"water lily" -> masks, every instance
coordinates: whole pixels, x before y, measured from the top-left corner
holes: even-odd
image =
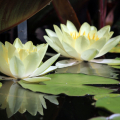
[[[109,25],[104,27],[97,31],[97,29],[95,26],[91,26],[87,23],[86,22],[82,24],[79,31],[77,31],[77,30],[73,23],[69,21],[68,20],[66,25],[62,24],[61,25],[61,30],[58,26],[54,25],[55,32],[52,31],[48,29],[46,29],[48,36],[44,36],[44,38],[51,47],[57,52],[66,57],[74,59],[69,62],[67,60],[58,62],[56,65],[59,67],[71,66],[72,65],[77,63],[75,61],[80,62],[84,60],[87,61],[89,61],[95,58],[102,56],[112,49],[113,47],[117,45],[120,40],[120,36],[119,36],[112,38],[111,37],[113,34],[113,32],[110,32],[110,27]],[[74,64],[73,62],[74,61]]]
[[[0,62],[0,72],[1,72],[6,75],[11,77],[0,77],[0,79],[14,79],[19,80],[17,79],[22,79],[28,82],[38,82],[42,81],[51,80],[49,79],[51,78],[42,76],[43,75],[51,71],[56,69],[56,66],[51,66],[54,62],[59,56],[59,54],[56,55],[47,60],[46,62],[42,63],[42,60],[46,52],[48,46],[47,44],[43,44],[36,46],[35,47],[31,41],[26,42],[28,43],[22,44],[22,43],[19,38],[16,38],[16,39],[13,44],[10,43],[6,41],[5,44],[4,46],[4,44],[0,42],[0,57],[1,55]],[[40,76],[42,77],[37,77]]]

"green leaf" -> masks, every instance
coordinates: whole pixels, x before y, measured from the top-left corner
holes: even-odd
[[[116,97],[111,97],[107,96],[109,97],[105,97],[97,100],[96,105],[96,107],[101,107],[106,109],[114,113],[120,113],[120,96]]]
[[[95,95],[94,98],[96,100],[101,99],[99,98],[110,97],[116,97],[120,96],[120,94],[103,94],[99,95]]]
[[[0,81],[0,87],[2,87],[2,83]]]
[[[1,0],[0,3],[0,33],[16,26],[22,22],[26,20],[35,14],[39,11],[49,3],[52,1],[50,0],[43,0],[45,1],[41,0],[9,0],[11,1],[7,0]]]
[[[60,18],[61,22],[65,24],[67,20],[69,20],[75,25],[78,30],[79,30],[80,26],[79,20],[78,19],[74,10],[70,4],[69,0],[64,0],[64,4],[63,1],[59,0],[53,0],[53,4],[59,18]]]
[[[88,94],[94,95],[99,94],[104,94],[112,92],[112,90],[100,87],[101,88],[97,87],[82,85],[85,84],[116,84],[120,83],[118,81],[107,78],[100,77],[96,76],[90,76],[82,74],[49,74],[51,75],[46,75],[46,77],[50,77],[52,79],[49,81],[44,81],[42,85],[38,84],[28,84],[24,83],[24,81],[20,80],[22,81],[18,82],[21,86],[27,89],[29,89],[36,92],[40,92],[54,94],[59,94],[63,93],[67,95],[74,96],[82,96]]]

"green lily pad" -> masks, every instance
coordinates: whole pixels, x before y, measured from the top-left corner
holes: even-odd
[[[114,114],[108,117],[100,117],[92,118],[89,120],[120,120],[120,114]]]
[[[120,94],[103,94],[99,95],[95,95],[94,98],[96,100],[106,97],[116,97],[120,96]]]
[[[82,74],[49,74],[51,75],[47,75],[45,76],[52,78],[50,79],[52,80],[43,82],[44,84],[40,85],[42,84],[28,84],[24,83],[24,81],[20,80],[22,81],[18,82],[21,86],[27,89],[29,89],[36,92],[40,92],[54,94],[59,94],[63,93],[67,95],[74,96],[82,96],[88,94],[94,95],[99,94],[106,94],[112,92],[112,90],[101,87],[96,87],[84,85],[82,84],[116,84],[120,83],[118,81],[107,78],[100,77],[96,76],[90,76]]]
[[[111,97],[107,96],[109,97],[105,97],[97,100],[96,105],[96,107],[101,107],[106,109],[114,113],[120,113],[120,96],[116,97]]]
[[[0,87],[2,87],[2,83],[0,83]]]

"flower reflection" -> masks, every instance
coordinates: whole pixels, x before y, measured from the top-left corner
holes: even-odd
[[[78,64],[77,65],[65,67],[66,68],[58,68],[56,71],[56,73],[81,73],[91,75],[103,76],[104,77],[116,78],[118,74],[115,73],[120,72],[118,70],[114,69],[111,67],[107,65],[94,63],[88,62],[83,62]]]
[[[59,104],[57,100],[57,96],[43,94],[39,93],[35,93],[22,88],[22,87],[15,83],[11,81],[3,83],[3,85],[0,90],[0,99],[1,109],[5,109],[6,107],[7,116],[10,117],[18,111],[21,113],[23,113],[27,111],[32,115],[34,115],[34,117],[37,113],[38,111],[42,116],[43,114],[43,108],[47,108],[46,104],[45,99],[49,100],[50,102],[55,104],[57,105]]]

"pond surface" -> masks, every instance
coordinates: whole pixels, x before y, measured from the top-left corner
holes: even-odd
[[[34,92],[30,90],[23,88],[22,86],[15,82],[8,80],[6,81],[0,81],[2,82],[2,86],[0,89],[0,120],[87,120],[94,117],[103,116],[109,116],[113,114],[113,112],[111,112],[105,109],[101,108],[95,107],[95,102],[94,95],[89,95],[87,94],[83,96],[69,96],[64,94],[54,95],[37,92]],[[104,65],[92,63],[81,63],[83,64],[76,65],[71,67],[59,69],[56,70],[56,73],[82,73],[90,75],[94,75],[106,77],[111,78],[115,78],[113,79],[119,78],[119,70],[113,68],[107,65]],[[110,88],[116,90],[118,94],[119,92],[119,85],[110,85],[106,88]],[[94,87],[100,87],[104,85],[102,85],[91,85]],[[104,86],[105,88],[107,86],[105,84]],[[70,89],[74,89],[76,88],[72,88]]]

